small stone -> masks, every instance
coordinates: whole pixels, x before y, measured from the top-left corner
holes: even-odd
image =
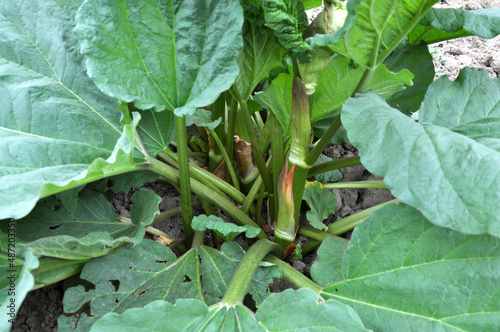
[[[303,273],[306,266],[306,264],[301,261],[297,260],[295,260],[292,265],[294,269],[295,269],[300,272]]]

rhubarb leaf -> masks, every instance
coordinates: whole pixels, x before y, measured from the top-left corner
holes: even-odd
[[[349,13],[343,28],[332,34],[315,36],[310,39],[312,46],[327,46],[334,51],[347,57],[366,68],[374,68],[384,60],[388,55],[434,4],[438,0],[403,0],[399,1],[385,0],[355,0],[347,3],[347,8]],[[350,23],[351,19],[355,22]]]
[[[64,206],[55,209],[49,204],[40,204],[26,217],[16,221],[17,247],[22,248],[32,248],[36,253],[46,256],[71,260],[83,260],[104,255],[125,243],[140,243],[144,236],[146,226],[152,223],[155,214],[159,213],[158,206],[161,198],[148,189],[142,189],[132,197],[132,202],[140,202],[132,207],[132,220],[134,224],[125,224],[116,222],[117,216],[111,204],[102,194],[88,190],[81,191],[75,210],[70,211]],[[8,223],[0,223],[0,228],[3,232],[7,232]]]
[[[245,252],[234,242],[227,242],[218,250],[204,246],[192,249],[179,258],[168,248],[152,240],[145,240],[134,247],[130,245],[119,249],[105,256],[90,260],[84,267],[80,277],[96,285],[94,289],[85,290],[83,286],[72,287],[66,291],[63,302],[65,313],[79,312],[84,304],[89,303],[93,317],[81,312],[79,319],[73,316],[60,316],[58,325],[74,331],[89,331],[92,325],[105,314],[113,312],[121,314],[130,308],[143,307],[156,300],[168,301],[172,303],[182,298],[198,299],[210,305],[219,302],[223,296]],[[275,266],[259,267],[251,282],[247,291],[252,294],[257,303],[261,303],[267,296],[267,288],[273,277],[279,278],[282,272]]]
[[[132,157],[135,137],[135,129],[139,116],[121,130],[119,103],[101,93],[86,73],[81,54],[77,51],[78,40],[73,36],[74,18],[70,6],[61,6],[54,0],[14,0],[3,3],[0,9],[0,103],[3,107],[0,117],[0,183],[0,219],[11,218],[21,219],[31,211],[38,199],[108,176],[133,171],[135,162],[140,160],[139,156]]]
[[[316,181],[307,183],[303,194],[303,198],[311,209],[306,214],[307,219],[313,227],[322,230],[326,230],[327,228],[323,222],[330,214],[334,214],[337,209],[337,202],[334,194],[329,189],[325,189],[320,182]]]
[[[383,64],[392,72],[396,72],[407,69],[414,75],[411,86],[408,86],[403,90],[395,92],[388,100],[389,104],[408,115],[418,110],[423,100],[428,87],[434,81],[435,71],[432,55],[429,52],[429,48],[424,44],[416,46],[409,45],[406,40],[399,44],[389,56],[384,60]]]
[[[238,0],[207,1],[141,0],[86,0],[80,8],[76,16],[76,33],[80,40],[81,52],[86,55],[86,63],[89,74],[104,93],[127,102],[133,102],[138,109],[172,110],[177,115],[193,114],[196,108],[206,106],[214,102],[218,96],[233,84],[238,74],[236,57],[242,45],[241,30],[243,22],[243,11]]]
[[[326,238],[322,243],[317,252],[318,260],[311,266],[311,276],[315,282],[322,286],[324,286],[344,280],[342,272],[342,263],[344,254],[347,248],[347,245],[339,239]]]
[[[349,307],[335,300],[325,302],[312,291],[307,289],[301,289],[297,291],[287,290],[281,293],[271,295],[259,308],[255,314],[241,304],[229,307],[221,304],[208,307],[201,301],[192,299],[179,299],[175,305],[164,301],[156,301],[143,308],[130,309],[121,315],[113,314],[106,315],[95,324],[92,331],[126,332],[141,329],[147,319],[148,331],[199,331],[203,330],[212,331],[285,331],[297,330],[302,331],[325,330],[332,331],[367,331],[356,313]]]
[[[497,281],[500,277],[500,239],[487,235],[478,236],[467,235],[434,225],[415,209],[401,203],[388,205],[374,212],[355,229],[343,258],[342,269],[343,279],[324,288],[320,295],[328,299],[336,299],[352,307],[359,315],[367,328],[376,331],[395,331],[408,330],[477,331],[481,330],[494,331],[500,329],[500,285]]]
[[[430,221],[438,225],[469,234],[489,234],[500,237],[500,175],[498,168],[500,161],[500,152],[446,128],[461,121],[475,120],[495,111],[498,107],[491,108],[492,100],[498,97],[498,89],[489,90],[490,85],[479,84],[471,90],[469,85],[464,85],[464,90],[458,82],[450,92],[443,91],[443,100],[449,100],[448,104],[440,104],[431,107],[426,104],[432,102],[432,98],[427,102],[427,95],[423,103],[424,114],[428,106],[432,112],[424,116],[424,123],[417,123],[397,110],[392,108],[381,98],[371,92],[366,92],[348,100],[342,110],[342,121],[348,132],[350,142],[358,148],[363,165],[373,174],[384,177],[384,181],[393,195],[422,212]],[[467,108],[468,103],[460,103],[469,99],[477,107]],[[446,113],[450,107],[450,114]]]
[[[224,241],[232,241],[238,234],[245,233],[246,237],[251,238],[255,238],[260,233],[261,229],[251,226],[246,225],[240,226],[230,223],[225,222],[224,220],[216,216],[212,216],[200,215],[193,218],[191,226],[195,230],[200,231],[204,231],[208,229],[214,230],[219,236],[223,237]]]
[[[261,27],[254,23],[246,22],[243,27],[243,48],[240,52],[237,59],[240,70],[235,86],[241,99],[246,101],[259,83],[268,78],[272,70],[283,67],[283,57],[286,53],[285,49],[280,46],[272,33],[265,27]]]
[[[10,331],[12,324],[14,321],[21,304],[28,293],[35,284],[33,275],[30,272],[38,267],[39,263],[37,258],[33,254],[32,250],[28,249],[22,253],[17,249],[17,257],[10,256],[0,252],[0,305],[1,303],[0,313],[3,317],[0,321],[0,331]],[[2,247],[9,248],[3,245],[3,235],[2,238]]]
[[[461,9],[447,8],[432,8],[409,33],[409,39],[411,44],[415,45],[423,41],[427,44],[431,44],[450,39],[473,35],[476,35],[482,38],[489,39],[493,38],[500,34],[500,8],[490,8],[470,11]]]
[[[261,3],[264,13],[265,21],[265,25],[270,28],[283,48],[290,52],[292,55],[302,62],[310,62],[312,49],[309,44],[304,41],[302,35],[307,28],[308,24],[307,16],[304,10],[304,6],[302,2],[298,0],[262,0]]]

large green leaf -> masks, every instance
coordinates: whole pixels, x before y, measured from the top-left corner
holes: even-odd
[[[327,46],[336,52],[352,59],[362,66],[369,68],[374,68],[381,63],[406,35],[419,21],[437,0],[402,0],[398,1],[388,0],[357,0],[348,2],[347,7],[349,13],[347,21],[355,19],[351,27],[346,23],[342,29],[333,34],[316,36],[310,39],[312,45]],[[337,41],[340,36],[344,36],[341,40]]]
[[[64,329],[80,331],[88,331],[94,322],[107,313],[114,312],[121,314],[129,308],[142,307],[156,300],[163,300],[174,302],[181,298],[199,299],[209,304],[220,301],[237,267],[244,255],[244,251],[234,242],[225,243],[220,251],[207,247],[199,247],[191,250],[178,259],[170,249],[156,242],[145,240],[136,246],[121,248],[110,254],[87,262],[80,277],[94,283],[96,288],[87,291],[81,286],[69,289],[65,294],[63,305],[66,313],[77,312],[84,304],[90,302],[92,316],[81,314],[79,320],[74,317],[60,316],[59,327]],[[280,277],[278,267],[259,267],[248,290],[259,304],[263,301],[268,283],[272,282],[272,277]]]
[[[390,71],[397,72],[407,68],[414,76],[411,86],[407,87],[403,91],[398,91],[391,96],[388,101],[392,106],[397,108],[401,111],[408,115],[418,110],[423,100],[428,87],[434,81],[435,69],[432,56],[429,52],[427,45],[423,43],[417,46],[411,46],[406,40],[399,44],[389,56],[383,62]]]
[[[238,74],[236,57],[242,45],[241,30],[243,19],[243,12],[238,0],[207,1],[201,0],[191,1],[169,0],[86,0],[77,13],[75,33],[80,37],[82,53],[87,56],[86,62],[89,73],[101,90],[109,95],[128,102],[133,102],[140,109],[156,108],[157,112],[166,108],[173,111],[178,115],[192,114],[196,108],[208,105],[215,101],[219,95],[233,84]]]
[[[492,8],[470,11],[460,9],[446,8],[434,8],[429,11],[413,29],[409,34],[410,43],[415,45],[423,41],[428,44],[436,43],[445,40],[467,36],[476,35],[482,38],[490,39],[496,37],[500,32],[500,8]]]
[[[289,66],[289,70],[290,74],[286,73],[282,73],[272,81],[271,85],[262,93],[256,94],[255,99],[258,102],[265,108],[273,112],[285,133],[290,134],[290,115],[292,94],[293,74],[292,66]]]
[[[34,285],[34,279],[30,271],[38,267],[38,261],[31,250],[27,250],[23,252],[16,248],[2,245],[2,253],[0,253],[0,302],[1,306],[0,311],[2,318],[0,321],[0,331],[9,331],[23,300]]]
[[[482,119],[492,117],[500,117],[500,80],[491,78],[485,69],[477,70],[470,68],[463,68],[456,80],[452,82],[445,76],[435,81],[429,88],[424,101],[419,111],[419,122],[436,125],[451,129],[455,126]]]
[[[498,238],[486,235],[480,236],[467,235],[436,226],[427,220],[415,209],[401,203],[388,205],[373,213],[354,230],[349,245],[343,257],[342,272],[344,279],[323,289],[322,296],[338,300],[353,307],[360,316],[366,327],[375,331],[495,331],[500,329],[500,243]]]
[[[116,222],[117,217],[110,202],[102,194],[84,189],[79,195],[79,199],[73,211],[64,206],[55,209],[49,204],[40,204],[26,217],[16,221],[17,247],[22,248],[30,248],[39,254],[52,257],[75,260],[88,259],[106,254],[117,247],[129,242],[137,244],[142,241],[145,233],[145,227],[153,221],[155,214],[159,213],[158,204],[162,199],[150,190],[142,189],[132,197],[133,206],[131,211],[133,224],[125,224]],[[8,223],[1,223],[0,229],[7,234],[8,228]]]
[[[487,146],[500,152],[500,117],[489,117],[469,122],[455,126],[450,129],[456,132],[471,138],[480,143]]]
[[[319,73],[316,90],[314,96],[314,102],[311,114],[311,121],[315,122],[320,119],[338,114],[338,112],[343,103],[351,96],[363,74],[364,68],[357,66],[353,66],[349,59],[340,55],[336,55],[331,58],[329,63],[325,69]],[[291,88],[293,80],[293,73],[290,69],[290,74],[284,73],[280,74],[263,93],[256,95],[256,99],[265,107],[271,110],[276,116],[281,125],[285,130],[289,127],[290,121],[291,98],[292,98]],[[403,89],[405,85],[411,85],[413,76],[408,70],[401,68],[397,74],[390,71],[381,63],[375,71],[367,87],[376,92],[388,100],[395,92]]]
[[[307,10],[319,7],[322,5],[322,0],[301,0],[304,6],[304,9]]]
[[[500,175],[498,166],[500,162],[500,153],[467,137],[440,126],[427,123],[417,123],[390,106],[381,98],[371,92],[366,92],[348,100],[342,110],[342,121],[347,130],[351,143],[358,148],[363,165],[374,174],[385,177],[384,181],[395,196],[422,212],[430,221],[438,225],[471,234],[489,234],[500,237]],[[474,91],[483,97],[484,103],[478,100],[474,112],[482,116],[482,109],[487,107],[491,91],[481,89],[478,85]],[[443,107],[455,108],[457,113],[463,113],[455,102],[460,102],[463,91],[457,91],[453,103]],[[464,112],[463,117],[468,117]]]
[[[338,111],[343,104],[353,93],[364,72],[364,68],[353,66],[349,59],[339,55],[332,57],[326,68],[319,74],[318,81],[318,86],[314,95],[314,104],[311,116],[311,121],[315,122],[319,119],[338,114]],[[399,68],[397,73],[393,73],[386,68],[382,63],[376,69],[366,88],[375,91],[385,99],[389,99],[395,92],[402,90],[405,86],[410,86],[412,83],[413,74],[404,68]]]
[[[120,112],[116,101],[102,94],[88,77],[80,55],[77,50],[78,43],[71,33],[74,26],[70,5],[62,8],[54,0],[13,0],[3,3],[0,9],[0,102],[3,108],[0,114],[0,190],[0,218],[22,218],[32,209],[38,199],[109,175],[123,173],[134,169],[131,156],[134,139],[134,132],[137,121],[127,125],[123,134],[120,128]]]
[[[329,284],[344,280],[342,273],[342,264],[343,256],[347,248],[347,245],[339,239],[325,238],[317,252],[318,259],[312,266],[310,271],[312,279],[320,285],[325,286]]]
[[[111,314],[105,316],[94,325],[92,331],[114,331],[119,332],[143,330],[147,318],[147,331],[308,331],[367,331],[356,313],[349,307],[335,300],[324,301],[309,289],[301,289],[297,291],[287,290],[278,294],[271,295],[259,308],[255,314],[242,305],[238,305],[230,307],[220,304],[208,308],[202,301],[191,299],[182,299],[177,301],[175,305],[164,301],[156,301],[141,309],[133,309],[126,311],[123,315]]]
[[[146,149],[151,156],[156,157],[158,153],[164,150],[170,144],[176,133],[175,131],[174,118],[173,113],[168,111],[162,112],[156,112],[153,110],[146,110],[139,112],[141,115],[141,120],[138,126],[137,130]]]
[[[267,28],[258,26],[259,25],[247,21],[243,27],[243,48],[240,52],[237,59],[240,70],[235,86],[239,96],[243,100],[247,100],[257,85],[269,76],[271,70],[278,68],[283,67],[282,59],[286,52],[278,43],[275,37]]]

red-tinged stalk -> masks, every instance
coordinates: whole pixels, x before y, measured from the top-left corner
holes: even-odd
[[[275,242],[278,243],[284,251],[295,239],[296,230],[295,213],[295,207],[293,193],[294,186],[293,185],[293,181],[295,170],[295,165],[292,166],[288,173],[288,161],[287,159],[278,180],[278,186],[277,190],[279,207],[274,230],[275,238]]]
[[[290,163],[296,165],[295,173],[293,181],[294,188],[293,197],[295,209],[295,220],[299,220],[300,208],[305,184],[310,165],[306,161],[308,154],[311,132],[311,128],[308,97],[306,93],[305,84],[303,80],[299,77],[295,77],[293,83],[292,89],[291,118],[292,132],[289,159]]]

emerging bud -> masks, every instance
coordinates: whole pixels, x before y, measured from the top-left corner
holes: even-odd
[[[234,137],[234,153],[237,162],[240,175],[243,180],[250,177],[256,168],[253,163],[252,151],[251,144],[239,138],[236,134]]]
[[[325,8],[314,20],[308,28],[305,34],[305,38],[311,37],[317,34],[328,34],[333,33],[342,27],[347,16],[347,11],[343,5],[337,0],[327,1],[325,3]],[[321,49],[317,49],[312,54],[312,61],[308,63],[299,63],[299,69],[301,77],[305,81],[307,94],[310,95],[314,94],[319,73],[328,65],[330,58],[330,54],[328,51]]]
[[[295,77],[293,82],[292,91],[291,114],[292,133],[289,159],[292,164],[297,164],[304,168],[308,168],[308,166],[305,162],[308,152],[310,138],[311,128],[308,97],[306,93],[304,81],[297,77]]]

